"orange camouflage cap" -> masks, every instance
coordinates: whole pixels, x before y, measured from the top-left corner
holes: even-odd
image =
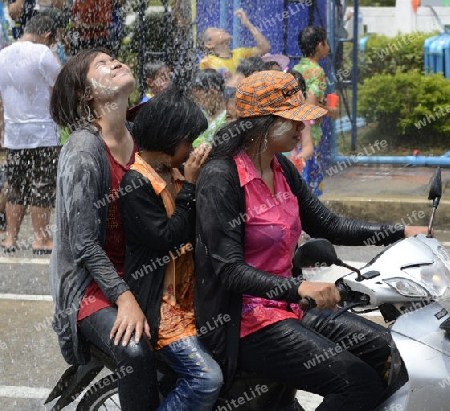
[[[320,107],[306,103],[297,81],[291,74],[278,71],[261,71],[253,74],[243,80],[237,89],[235,102],[238,116],[244,118],[268,115],[272,114],[281,117],[297,121],[312,120],[317,119],[327,114],[326,110]]]

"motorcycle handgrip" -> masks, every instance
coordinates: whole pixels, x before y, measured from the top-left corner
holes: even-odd
[[[310,310],[308,309],[316,308],[317,306],[317,304],[315,300],[307,296],[301,299],[299,304],[302,310],[305,311]]]
[[[342,282],[342,279],[338,279],[335,284],[341,297],[341,302],[344,301],[350,301],[350,294],[351,290],[347,285]],[[309,309],[316,308],[317,304],[315,300],[307,296],[302,298],[302,300],[300,304],[302,309],[305,311]]]
[[[335,282],[335,284],[341,297],[341,302],[347,302],[351,301],[351,291],[350,287],[343,282],[342,277]]]

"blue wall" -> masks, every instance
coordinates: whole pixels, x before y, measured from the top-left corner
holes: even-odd
[[[251,22],[264,34],[271,44],[271,54],[283,53],[284,49],[283,34],[283,23],[282,18],[284,10],[284,0],[240,0],[241,6],[247,13]],[[208,27],[220,27],[220,14],[221,6],[225,5],[226,17],[224,20],[225,26],[223,27],[228,33],[233,34],[233,19],[238,20],[233,14],[233,0],[197,0],[197,32],[200,33]],[[306,0],[305,4],[293,3],[287,8],[288,18],[288,24],[287,31],[288,37],[286,55],[301,55],[297,42],[298,33],[308,25],[309,5],[312,0]],[[253,47],[255,44],[252,36],[246,28],[240,27],[240,47]],[[323,24],[326,25],[326,0],[317,0],[318,8],[322,17]],[[320,24],[320,20],[316,12],[315,21],[316,26]],[[237,44],[232,43],[231,47],[236,49]]]

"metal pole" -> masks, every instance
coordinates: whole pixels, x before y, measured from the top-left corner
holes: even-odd
[[[240,21],[237,17],[233,17],[233,47],[234,49],[240,47],[240,33],[241,25]],[[234,0],[233,3],[233,11],[235,11],[241,8],[241,0]]]
[[[226,31],[227,21],[228,1],[229,0],[220,0],[220,28],[225,29]]]
[[[146,50],[146,27],[145,20],[146,0],[140,0],[138,10],[139,27],[138,48],[139,51],[138,56],[139,68],[138,72],[139,80],[139,95],[141,100],[145,94],[145,86],[144,69]]]
[[[315,14],[316,4],[316,0],[312,0],[308,10],[308,25],[311,26],[315,25]]]
[[[168,0],[162,0],[162,2],[164,9],[164,16],[163,20],[164,28],[164,52],[163,50],[164,56],[164,60],[167,65],[168,61],[168,52],[169,36],[168,32],[169,28],[169,18],[170,14],[168,8]]]
[[[366,152],[361,152],[356,155],[350,156],[336,156],[332,158],[332,162],[341,170],[350,166],[357,164],[374,164],[379,165],[383,164],[398,165],[423,166],[433,166],[450,167],[450,158],[443,156],[376,156],[364,155]]]
[[[351,133],[351,152],[355,152],[356,150],[357,127],[356,123],[357,115],[357,101],[358,79],[358,55],[359,43],[358,39],[359,11],[359,0],[354,0],[353,30],[353,41],[352,64],[353,64],[352,71],[352,107],[351,126],[352,124]]]
[[[289,54],[287,52],[287,46],[288,28],[288,22],[287,17],[288,13],[286,13],[288,11],[289,2],[288,0],[284,0],[284,6],[283,21],[283,54],[285,55]]]
[[[328,60],[328,77],[332,81],[328,81],[328,85],[327,87],[329,92],[334,93],[335,89],[335,56],[337,48],[336,35],[336,24],[335,20],[336,14],[335,0],[329,0],[327,3],[327,35],[330,48],[331,54]],[[334,156],[338,154],[337,150],[337,146],[335,128],[335,121],[330,121],[330,143],[331,155]]]

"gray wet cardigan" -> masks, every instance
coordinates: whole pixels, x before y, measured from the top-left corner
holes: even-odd
[[[75,131],[62,148],[58,164],[56,195],[54,241],[50,264],[50,282],[54,304],[54,309],[52,326],[57,333],[62,354],[65,360],[70,364],[85,364],[89,359],[88,346],[78,334],[77,325],[77,316],[81,300],[87,287],[94,278],[108,299],[113,302],[129,288],[125,281],[120,277],[103,249],[106,235],[106,224],[110,194],[110,166],[104,142],[94,128],[90,127]]]

